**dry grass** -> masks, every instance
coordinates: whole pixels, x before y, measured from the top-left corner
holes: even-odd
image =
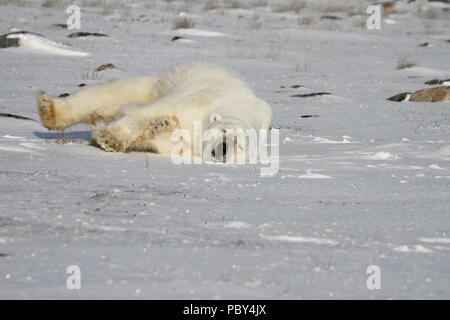
[[[49,5],[51,1],[44,0],[43,2],[38,2],[31,0],[0,0],[0,5],[13,5],[17,7],[40,7],[38,6],[44,7],[43,3],[44,4],[48,2]]]
[[[366,14],[365,10],[358,7],[347,7],[345,11],[348,17],[352,17],[354,16],[361,15],[366,16]]]
[[[414,67],[416,64],[415,60],[412,58],[410,54],[405,54],[398,59],[398,60],[396,69],[401,70],[409,68]]]
[[[172,27],[173,30],[182,29],[187,29],[192,28],[195,24],[192,20],[187,17],[179,17],[174,23]]]
[[[321,29],[335,32],[338,31],[343,31],[343,30],[342,26],[337,23],[333,21],[321,21],[320,23],[320,27]]]
[[[212,10],[219,9],[223,7],[222,4],[215,0],[208,0],[204,3],[203,10],[207,11]]]
[[[438,9],[430,7],[425,7],[427,8],[420,8],[417,10],[417,14],[419,18],[425,19],[429,19],[431,20],[436,19],[440,17],[440,11],[438,11]]]
[[[164,11],[170,12],[174,12],[178,13],[183,12],[192,12],[193,4],[192,0],[186,0],[181,2],[177,1],[169,1],[165,0],[167,1],[159,3],[159,8]]]
[[[283,44],[281,43],[273,43],[271,44],[270,44],[264,57],[264,59],[272,61],[280,60],[284,58],[286,56],[286,52]]]
[[[251,19],[248,24],[250,29],[259,29],[261,28],[263,23],[263,19],[258,14],[254,14],[252,18]]]
[[[177,7],[177,12],[192,12],[193,10],[193,2],[189,0],[184,2]]]
[[[71,136],[70,131],[68,134],[66,131],[62,130],[63,131],[58,131],[56,137],[55,142],[58,144],[71,144],[75,143],[80,144],[84,144],[85,142],[86,141],[80,138],[73,138],[75,137]]]
[[[267,4],[269,4],[267,0],[258,0],[254,1],[251,5],[253,7],[264,7],[269,5]]]
[[[424,29],[424,33],[427,35],[441,35],[445,34],[444,30],[442,29],[437,29],[433,21],[431,20],[426,20],[423,25]]]
[[[291,2],[280,4],[278,5],[273,8],[273,11],[278,13],[293,12],[298,13],[304,9],[306,8],[307,4],[305,1],[295,0],[289,1]]]
[[[309,68],[308,64],[304,63],[303,64],[302,66],[300,63],[297,63],[295,67],[295,72],[308,72]]]
[[[282,38],[278,37],[276,40],[272,41],[264,46],[261,45],[261,43],[254,42],[246,43],[244,47],[241,41],[232,41],[227,45],[226,58],[234,59],[265,60],[275,61],[287,58],[287,53],[286,46],[289,41],[289,38]]]
[[[94,0],[90,1],[87,1],[85,5],[87,6],[96,7],[100,7],[101,9],[100,15],[104,16],[108,16],[113,14],[117,12],[123,15],[124,16],[129,16],[131,12],[131,8],[125,3],[127,2],[120,2],[120,0],[109,0],[111,1],[103,0]]]
[[[245,7],[241,1],[237,0],[232,0],[230,4],[230,8],[235,9],[241,8],[245,8]]]
[[[337,12],[344,13],[349,17],[353,16],[358,15],[366,15],[365,8],[364,9],[350,5],[328,4],[321,4],[323,5],[319,5],[315,6],[315,9],[320,12],[326,14],[339,13]]]
[[[315,18],[312,16],[306,16],[299,18],[298,23],[301,25],[311,25],[315,22]]]
[[[271,42],[268,47],[266,53],[263,57],[264,59],[274,61],[284,59],[287,57],[287,52],[286,47],[290,40],[288,37],[283,38],[279,37],[276,41]]]
[[[356,28],[364,30],[365,29],[367,29],[367,17],[363,16],[359,17],[358,17],[353,24]]]
[[[103,76],[103,74],[102,73],[92,69],[88,67],[85,67],[81,72],[81,79],[84,80],[91,80],[98,81],[102,80]]]
[[[203,9],[206,11],[220,9],[242,9],[242,8],[246,9],[267,6],[269,4],[268,0],[252,0],[254,1],[246,0],[208,0],[204,2]]]
[[[398,8],[397,1],[390,1],[392,2],[388,2],[381,4],[382,10],[383,15],[387,15],[386,16],[393,14],[404,14],[408,13],[408,9],[399,7]]]
[[[59,0],[46,0],[40,5],[44,8],[53,8],[58,7],[61,3],[61,1]]]

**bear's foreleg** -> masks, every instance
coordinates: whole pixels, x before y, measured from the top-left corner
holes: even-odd
[[[121,152],[137,150],[138,151],[151,151],[155,148],[152,145],[152,141],[156,135],[167,132],[170,132],[178,128],[178,119],[174,116],[165,116],[149,120],[145,124],[139,123],[130,123],[129,119],[114,121],[108,124],[103,120],[97,121],[93,125],[93,139],[95,143],[106,151],[113,152]]]

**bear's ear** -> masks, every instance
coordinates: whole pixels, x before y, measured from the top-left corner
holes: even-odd
[[[209,122],[211,123],[221,121],[222,119],[222,117],[217,113],[212,113],[209,118]]]

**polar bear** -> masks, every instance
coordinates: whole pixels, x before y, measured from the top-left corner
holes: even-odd
[[[92,141],[105,150],[112,152],[139,151],[149,151],[165,155],[172,155],[174,147],[180,141],[174,141],[172,134],[175,129],[182,129],[194,136],[194,124],[199,121],[205,129],[216,129],[223,134],[215,139],[209,155],[212,160],[227,162],[228,148],[225,141],[228,131],[236,129],[269,129],[272,113],[271,108],[266,102],[256,97],[247,84],[238,75],[212,64],[196,63],[191,65],[177,67],[168,73],[158,76],[147,76],[123,78],[85,87],[70,95],[63,97],[52,97],[41,91],[38,95],[37,101],[39,114],[43,125],[50,130],[61,130],[77,123],[92,123]],[[193,156],[204,157],[193,144],[190,140],[188,148]]]

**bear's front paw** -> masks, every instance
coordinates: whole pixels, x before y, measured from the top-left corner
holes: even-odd
[[[107,130],[99,130],[94,134],[93,139],[98,146],[108,152],[122,152],[126,151],[126,145],[116,137],[113,134]]]
[[[146,139],[150,139],[159,134],[167,132],[170,132],[178,128],[179,128],[178,119],[174,116],[170,116],[172,117],[162,117],[151,120],[144,131],[144,133],[143,137]]]
[[[92,128],[93,135],[92,139],[94,143],[93,144],[98,146],[106,151],[111,152],[122,152],[126,151],[127,147],[126,140],[119,126],[109,125],[103,120],[98,120],[100,121],[96,121]]]

